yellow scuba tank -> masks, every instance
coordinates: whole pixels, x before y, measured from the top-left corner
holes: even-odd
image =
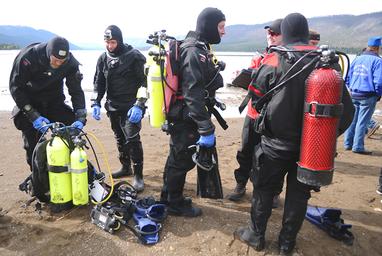
[[[155,58],[158,59],[159,47],[155,46],[149,49],[149,58],[148,64],[149,64],[147,77],[148,91],[149,96],[148,103],[148,109],[150,120],[150,124],[152,127],[159,128],[163,125],[165,121],[163,85],[161,75],[161,70],[159,65],[159,61],[156,61]],[[162,57],[164,62],[164,55],[163,57]]]
[[[50,198],[51,203],[56,204],[64,204],[71,203],[72,198],[71,179],[71,175],[68,169],[70,152],[69,148],[68,143],[65,139],[58,136],[54,136],[52,140],[47,144],[46,153],[47,151],[48,174],[49,178]]]
[[[89,200],[88,181],[88,173],[87,154],[83,148],[85,142],[79,138],[74,139],[75,148],[70,155],[70,163],[71,181],[72,189],[73,205],[83,205],[87,204]]]

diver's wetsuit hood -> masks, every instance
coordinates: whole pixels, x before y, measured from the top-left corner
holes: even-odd
[[[308,44],[308,38],[309,32],[308,23],[306,19],[302,14],[298,13],[291,13],[284,18],[281,24],[281,33],[283,37],[283,43],[286,45],[290,44],[301,43]]]
[[[197,19],[196,32],[200,37],[201,39],[206,41],[206,43],[213,44],[219,44],[221,40],[221,38],[218,29],[218,25],[221,21],[225,21],[225,16],[219,9],[215,8],[208,7],[203,10],[199,15]]]
[[[108,50],[107,50],[110,56],[114,57],[118,57],[120,55],[124,52],[124,47],[122,33],[120,29],[120,28],[115,25],[110,25],[105,29],[104,36],[104,40],[116,40],[118,45],[117,45],[116,49],[112,52],[111,52]]]

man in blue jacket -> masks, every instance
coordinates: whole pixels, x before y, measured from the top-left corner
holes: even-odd
[[[375,109],[377,101],[380,100],[382,93],[382,58],[378,55],[381,43],[381,37],[373,37],[368,40],[368,46],[364,52],[352,62],[346,82],[346,84],[351,93],[352,100],[355,108],[355,114],[351,125],[345,133],[344,146],[346,150],[351,150],[355,153],[369,155],[373,153],[364,149],[364,138],[367,130],[367,126]]]

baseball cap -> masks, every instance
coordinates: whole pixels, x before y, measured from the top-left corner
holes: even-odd
[[[281,25],[282,19],[276,19],[276,20],[271,23],[271,24],[264,27],[264,29],[269,29],[274,32],[278,34],[281,34]]]
[[[372,37],[368,39],[368,46],[377,47],[381,45],[381,37]]]

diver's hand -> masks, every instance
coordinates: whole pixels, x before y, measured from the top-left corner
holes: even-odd
[[[97,105],[94,105],[92,108],[93,112],[92,110],[92,116],[95,120],[99,121],[101,119],[100,112],[101,107]]]
[[[72,123],[71,126],[71,127],[75,127],[74,128],[82,130],[84,126],[84,124],[80,121],[76,121]]]
[[[32,123],[34,128],[40,132],[44,134],[49,127],[49,126],[46,125],[50,123],[50,121],[48,119],[42,116],[37,117]]]
[[[141,120],[143,116],[143,112],[141,108],[135,105],[128,111],[127,117],[129,118],[129,122],[133,123],[137,123]]]

